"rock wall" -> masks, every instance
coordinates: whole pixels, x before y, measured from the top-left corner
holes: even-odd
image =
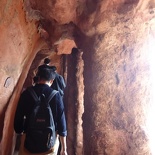
[[[35,55],[41,44],[40,38],[37,32],[36,26],[34,22],[27,22],[25,18],[25,14],[23,9],[23,5],[22,1],[16,0],[18,1],[8,1],[2,0],[0,3],[0,30],[1,34],[0,39],[0,71],[1,69],[0,76],[0,84],[1,82],[0,89],[1,90],[0,97],[1,101],[0,106],[0,152],[1,155],[8,155],[12,154],[13,148],[13,139],[14,135],[13,128],[13,119],[14,113],[19,95],[24,81],[26,77],[31,63]]]
[[[67,140],[69,155],[77,154],[90,155],[121,155],[119,154],[131,155],[146,154],[144,155],[154,154],[150,146],[151,136],[148,121],[149,112],[154,110],[153,102],[154,102],[153,94],[154,78],[153,70],[155,65],[152,61],[154,57],[155,27],[155,0],[150,0],[146,1],[140,0],[119,0],[115,1],[101,0],[87,0],[71,1],[61,0],[51,1],[31,0],[23,1],[19,0],[13,1],[8,1],[1,0],[0,5],[0,66],[1,70],[0,75],[1,104],[0,109],[0,155],[9,155],[13,154],[16,136],[13,131],[13,118],[17,102],[23,86],[25,87],[31,84],[31,80],[35,70],[45,57],[50,57],[52,61],[59,69],[66,79],[67,85],[65,97],[65,104],[67,112],[68,136]],[[77,52],[78,54],[73,53],[67,57],[62,54],[70,54],[73,47],[78,47],[78,51],[82,51],[84,53]]]
[[[77,48],[73,48],[72,53],[66,57],[67,67],[67,86],[65,92],[64,100],[66,111],[66,116],[68,124],[68,135],[67,139],[68,149],[68,154],[76,154],[78,155],[83,154],[83,128],[82,126],[83,122],[82,117],[84,110],[84,100],[83,102],[84,96],[84,87],[83,74],[83,70],[84,66],[82,57],[83,53],[83,52],[78,50]]]
[[[88,154],[92,155],[96,154],[115,155],[125,154],[127,155],[150,154],[148,130],[146,130],[147,126],[147,114],[151,103],[150,98],[151,98],[150,87],[151,82],[150,77],[150,62],[148,57],[151,53],[148,47],[148,43],[150,42],[149,37],[153,35],[154,37],[154,11],[153,1],[142,5],[142,1],[119,2],[113,1],[105,3],[101,2],[95,5],[95,10],[88,18],[87,23],[81,22],[83,33],[78,33],[78,40],[77,38],[78,47],[84,50],[84,73],[85,95],[84,101],[85,109],[83,118],[84,136],[84,154]],[[79,40],[79,38],[83,38],[84,42]]]

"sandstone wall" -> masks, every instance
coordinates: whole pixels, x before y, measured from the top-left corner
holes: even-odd
[[[13,118],[19,96],[23,87],[30,85],[32,77],[36,68],[46,56],[50,57],[57,66],[60,72],[64,69],[64,74],[67,84],[65,99],[65,104],[67,112],[68,133],[68,137],[67,141],[69,150],[69,155],[77,154],[92,155],[146,155],[153,154],[149,144],[151,136],[148,121],[149,110],[153,111],[154,95],[152,88],[154,84],[154,75],[152,71],[155,65],[150,64],[154,57],[155,27],[155,0],[150,0],[146,1],[140,0],[116,0],[112,1],[104,0],[90,0],[68,1],[64,0],[48,1],[35,0],[19,1],[1,0],[0,5],[0,30],[1,34],[0,39],[0,91],[1,104],[0,109],[0,155],[12,155],[16,138],[13,131]],[[72,48],[77,46],[83,55],[73,53],[67,57],[62,56],[62,54],[70,54]],[[62,58],[66,58],[65,62]]]
[[[101,155],[118,155],[123,154],[127,155],[150,154],[150,149],[149,140],[151,139],[150,134],[147,128],[148,114],[147,116],[151,103],[151,85],[153,84],[150,78],[150,62],[149,55],[151,55],[153,47],[148,48],[148,43],[155,40],[148,39],[154,35],[154,2],[150,1],[146,4],[142,3],[142,1],[130,1],[126,2],[112,1],[105,1],[100,3],[92,5],[92,10],[91,14],[85,16],[85,21],[87,18],[87,23],[83,20],[80,24],[82,33],[77,33],[78,39],[77,38],[78,47],[84,50],[84,78],[85,90],[83,123],[84,131],[84,154],[88,154],[92,155],[96,154]]]
[[[1,85],[0,86],[1,93],[0,94],[0,148],[0,155],[10,155],[13,150],[13,139],[14,135],[13,128],[13,119],[18,97],[22,88],[23,83],[27,75],[30,65],[41,42],[39,40],[39,36],[37,32],[36,26],[34,22],[27,22],[22,1],[19,0],[15,1],[8,1],[2,0],[0,3],[0,33],[1,31],[0,42],[0,81]]]

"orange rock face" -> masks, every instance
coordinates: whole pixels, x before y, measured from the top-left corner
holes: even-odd
[[[0,80],[1,84],[0,89],[1,91],[0,96],[1,100],[0,113],[0,133],[1,145],[0,154],[11,154],[13,146],[13,125],[12,125],[14,113],[16,106],[17,101],[16,97],[19,96],[22,86],[30,66],[31,62],[33,59],[38,46],[37,42],[39,38],[39,36],[37,33],[35,22],[29,23],[25,20],[25,14],[22,8],[22,2],[18,1],[14,2],[2,1],[0,3],[2,7],[0,10],[0,30],[1,34],[0,41],[0,66],[1,70],[0,75],[1,76]],[[18,81],[22,82],[18,85]],[[23,75],[23,69],[25,73]]]
[[[69,155],[77,154],[90,155],[134,155],[143,154],[147,155],[154,154],[150,144],[154,142],[155,138],[151,140],[151,133],[154,123],[150,124],[150,116],[154,116],[153,112],[154,108],[154,79],[154,75],[152,71],[155,65],[153,60],[154,56],[155,28],[155,5],[154,0],[145,1],[141,0],[119,0],[107,1],[81,0],[77,1],[69,0],[44,1],[40,0],[15,1],[1,0],[0,5],[0,71],[0,100],[0,155],[13,155],[16,139],[13,129],[13,119],[18,99],[23,87],[31,86],[31,80],[38,65],[42,63],[44,58],[48,56],[52,60],[51,65],[56,65],[60,73],[64,76],[67,83],[65,95],[65,102],[68,130],[68,137],[67,142]],[[72,47],[78,47],[77,53],[72,52]]]

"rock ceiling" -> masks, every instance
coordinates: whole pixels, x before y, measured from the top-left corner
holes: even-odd
[[[111,1],[105,0],[106,1],[97,0],[99,1],[91,0],[80,0],[76,1],[70,0],[45,1],[39,0],[38,1],[34,0],[28,0],[24,2],[24,8],[26,12],[26,17],[28,20],[36,20],[38,23],[37,27],[41,37],[44,38],[50,48],[54,49],[59,54],[66,53],[70,52],[72,47],[80,46],[80,41],[78,41],[78,36],[82,38],[82,35],[90,39],[98,36],[101,41],[103,38],[112,27],[114,31],[120,31],[120,28],[125,34],[128,28],[130,32],[130,22],[129,18],[134,18],[138,21],[134,23],[138,24],[140,16],[141,16],[141,20],[145,23],[149,20],[154,16],[154,4],[153,0],[152,1],[128,0]],[[123,30],[122,27],[123,22],[126,26],[126,31],[124,26]],[[117,30],[113,28],[117,27]]]

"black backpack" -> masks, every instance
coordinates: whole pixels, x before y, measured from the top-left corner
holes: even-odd
[[[58,91],[54,90],[52,92],[48,98],[45,98],[45,96],[43,93],[38,99],[38,97],[33,89],[31,87],[28,89],[35,101],[35,105],[32,113],[30,117],[30,121],[29,122],[25,140],[24,145],[27,150],[32,153],[42,153],[48,151],[53,147],[55,143],[56,135],[55,127],[53,118],[52,111],[49,104],[50,101],[53,97]]]

